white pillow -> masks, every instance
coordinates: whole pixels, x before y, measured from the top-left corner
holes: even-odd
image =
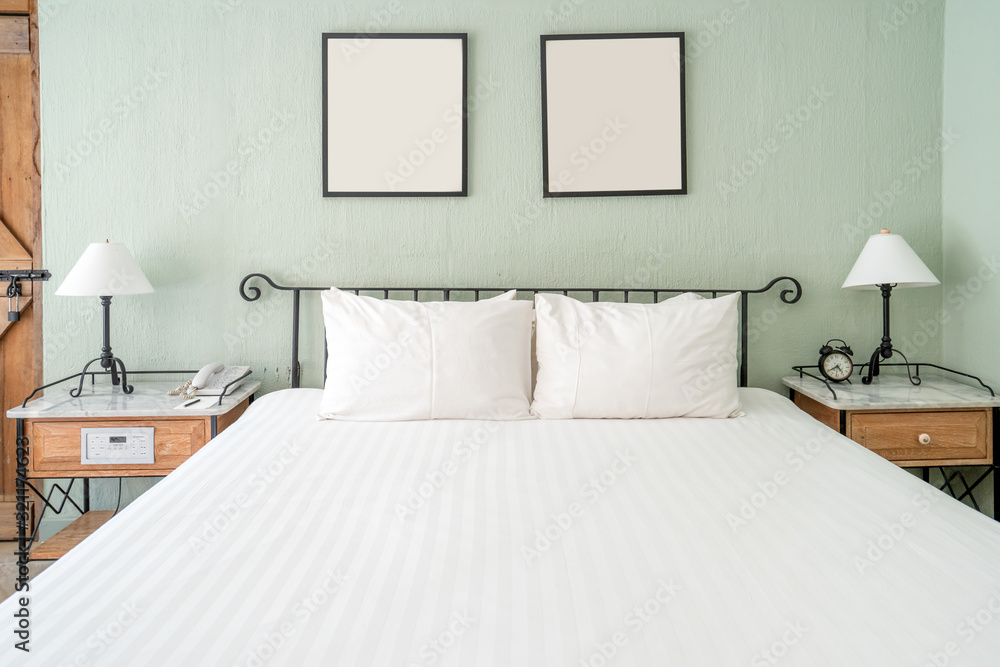
[[[514,301],[514,290],[494,298],[471,303],[395,301],[355,295],[335,289],[322,293],[328,350],[327,377],[320,409],[320,418],[361,421],[386,421],[440,419],[479,419],[506,420],[530,418],[530,346],[532,306],[528,301]]]
[[[738,293],[714,299],[698,299],[688,294],[654,305],[602,303],[585,303],[560,295],[536,294],[536,350],[538,370],[531,412],[543,419],[608,418],[726,417],[740,413],[737,374]]]
[[[537,378],[538,366],[536,348],[536,323],[534,313],[533,314],[531,344],[531,378],[532,396],[537,384]],[[698,300],[702,300],[705,298],[698,294],[690,292],[686,292],[665,300],[663,302],[680,302]]]

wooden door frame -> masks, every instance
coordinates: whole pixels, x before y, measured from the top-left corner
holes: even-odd
[[[20,31],[26,18],[28,25],[28,51],[19,50],[18,40],[6,40],[8,47],[0,53],[0,71],[7,75],[0,84],[0,113],[4,118],[7,134],[0,127],[0,182],[0,204],[0,214],[10,234],[3,229],[5,254],[0,257],[1,268],[42,268],[38,14],[37,0],[0,0],[0,17],[9,33],[15,25]],[[8,323],[4,317],[0,325],[0,422],[0,540],[17,538],[15,517],[16,443],[16,424],[5,416],[6,410],[18,404],[37,386],[43,383],[42,292],[41,283],[23,282],[21,321]],[[27,186],[20,179],[30,182]]]

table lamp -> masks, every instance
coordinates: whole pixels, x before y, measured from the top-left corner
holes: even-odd
[[[103,346],[99,357],[88,362],[81,373],[80,387],[74,396],[79,395],[85,375],[90,365],[100,361],[100,366],[111,373],[113,386],[121,384],[125,394],[132,393],[132,386],[127,383],[127,372],[123,361],[113,355],[110,340],[110,308],[112,297],[116,296],[150,293],[154,290],[124,243],[91,243],[56,291],[56,295],[100,297],[103,310]],[[119,368],[122,373],[119,381]]]
[[[865,290],[881,290],[883,301],[883,334],[881,343],[871,356],[867,371],[861,382],[871,384],[873,376],[878,376],[880,360],[892,358],[894,352],[890,335],[890,296],[893,288],[925,287],[939,285],[939,281],[902,237],[883,228],[880,233],[870,237],[841,288]],[[910,377],[913,384],[919,384],[919,378]],[[909,361],[899,352],[908,367]]]

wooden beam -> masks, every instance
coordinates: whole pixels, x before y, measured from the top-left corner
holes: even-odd
[[[30,0],[0,0],[0,14],[22,14],[27,15],[30,11]]]
[[[6,227],[22,249],[34,257],[36,253],[32,246],[34,238],[34,210],[35,205],[34,182],[36,172],[34,154],[36,139],[33,117],[32,60],[30,55],[0,54],[0,136],[0,214]],[[0,257],[0,259],[15,259],[15,257]]]
[[[0,318],[0,340],[2,340],[7,330],[16,322],[12,322],[7,319]],[[18,300],[18,312],[23,315],[24,312],[31,303],[31,297],[23,297]]]
[[[0,54],[30,54],[29,25],[29,20],[27,16],[0,16]]]
[[[1,215],[0,218],[0,260],[19,262],[26,262],[30,265],[32,258],[31,256],[9,230]]]

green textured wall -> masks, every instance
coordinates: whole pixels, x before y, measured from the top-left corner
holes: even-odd
[[[814,362],[818,345],[833,335],[847,338],[861,354],[878,343],[880,319],[877,296],[838,289],[867,237],[885,225],[904,235],[935,272],[941,272],[941,162],[936,146],[942,129],[943,1],[914,2],[908,14],[891,1],[759,0],[665,2],[661,0],[311,2],[247,0],[41,0],[41,30],[44,259],[55,278],[46,288],[45,367],[49,379],[74,371],[99,350],[98,301],[54,296],[54,289],[88,243],[107,238],[128,243],[157,292],[115,300],[113,347],[132,367],[198,367],[211,360],[251,363],[269,391],[288,384],[288,297],[249,305],[235,291],[243,274],[260,269],[285,282],[390,285],[756,286],[781,273],[798,276],[806,289],[802,303],[784,312],[774,295],[753,301],[759,340],[752,356],[751,384],[775,388],[792,363]],[[325,199],[321,197],[320,32],[356,30],[469,32],[471,91],[480,91],[470,123],[470,197],[461,199]],[[687,104],[690,195],[677,197],[542,200],[538,36],[542,33],[683,30],[688,36]],[[941,307],[941,289],[909,290],[894,300],[897,339],[904,340]],[[321,379],[318,305],[306,312],[305,385]],[[932,339],[921,356],[938,357],[941,340]]]
[[[997,333],[1000,329],[1000,218],[1000,166],[997,161],[1000,150],[1000,130],[997,126],[997,110],[1000,106],[1000,5],[993,0],[949,0],[946,13],[944,122],[964,138],[945,156],[943,173],[945,296],[939,320],[944,321],[944,357],[948,364],[982,375],[995,386],[1000,385],[1000,363],[997,359]]]
[[[133,368],[197,368],[211,360],[250,363],[269,391],[287,385],[290,375],[287,296],[247,305],[236,293],[243,274],[259,269],[284,282],[309,284],[559,286],[756,286],[781,273],[800,277],[806,291],[802,303],[786,310],[774,295],[755,299],[751,383],[776,389],[791,363],[814,363],[819,345],[833,335],[848,339],[861,356],[878,344],[880,317],[876,295],[838,289],[868,235],[887,225],[904,236],[935,272],[941,272],[941,138],[944,2],[914,2],[908,14],[892,2],[805,0],[686,1],[643,0],[315,2],[232,0],[40,0],[44,261],[55,277],[45,288],[45,371],[50,380],[73,372],[100,349],[98,300],[57,297],[52,292],[89,242],[107,239],[128,243],[157,292],[115,300],[113,347]],[[470,197],[462,199],[325,199],[321,198],[320,33],[348,31],[461,31],[470,33],[470,91],[478,92],[470,122]],[[690,195],[678,197],[543,200],[541,194],[539,43],[540,33],[682,30],[688,34],[687,106]],[[896,340],[911,341],[941,308],[941,289],[902,292],[894,300]],[[309,303],[304,314],[304,385],[318,385],[322,376],[318,303]],[[114,484],[96,489],[98,504],[114,504]],[[940,335],[920,349],[927,359],[941,355]],[[147,483],[129,480],[126,500]]]
[[[43,0],[41,19],[43,202],[45,264],[55,276],[46,293],[45,366],[49,379],[72,371],[99,349],[98,303],[51,294],[88,242],[107,238],[128,243],[157,290],[154,295],[118,298],[114,308],[114,348],[133,367],[198,367],[213,359],[251,363],[269,390],[288,384],[288,298],[250,305],[237,298],[236,285],[244,273],[259,269],[287,282],[393,285],[759,285],[778,273],[798,276],[807,290],[801,305],[777,313],[774,297],[754,301],[762,335],[752,360],[751,383],[773,388],[791,363],[813,362],[817,346],[831,336],[844,336],[860,351],[876,346],[879,306],[874,295],[838,289],[867,236],[885,224],[904,235],[935,272],[941,271],[941,172],[934,150],[941,128],[944,3],[928,1],[911,14],[900,14],[893,3],[804,1],[666,2],[655,0],[512,2],[303,3],[226,0],[121,1]],[[323,199],[320,195],[320,32],[355,30],[470,32],[470,89],[482,92],[470,121],[470,197],[462,199]],[[678,197],[542,200],[538,35],[546,32],[685,30],[689,40],[687,89],[690,195]],[[934,317],[941,300],[940,289],[912,290],[894,299],[898,339],[912,334],[907,324]],[[305,384],[321,379],[318,309],[306,312]],[[929,357],[940,353],[937,337],[924,349]]]

